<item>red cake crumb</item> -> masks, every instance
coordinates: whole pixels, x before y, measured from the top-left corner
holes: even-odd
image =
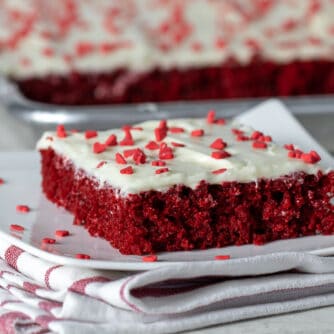
[[[253,243],[259,245],[270,241],[319,234],[332,234],[334,230],[334,208],[330,201],[334,193],[334,172],[311,174],[299,172],[273,179],[260,179],[255,182],[242,183],[236,182],[224,182],[220,184],[210,184],[203,181],[194,189],[181,185],[176,185],[164,192],[152,190],[122,197],[110,186],[98,187],[95,179],[87,176],[83,170],[77,169],[67,160],[50,149],[41,150],[42,162],[42,188],[48,199],[74,214],[74,221],[83,225],[92,236],[98,236],[107,240],[123,254],[152,254],[163,251],[171,251],[201,249]]]

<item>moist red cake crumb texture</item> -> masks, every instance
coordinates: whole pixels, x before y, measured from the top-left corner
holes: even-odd
[[[67,160],[50,148],[41,150],[42,164],[42,187],[48,199],[72,212],[76,223],[80,222],[92,236],[98,236],[107,240],[123,254],[151,254],[156,252],[201,249],[253,243],[258,245],[275,240],[318,234],[332,234],[334,230],[334,213],[329,194],[334,194],[334,172],[324,174],[320,172],[315,176],[300,172],[274,179],[264,179],[249,183],[227,182],[220,184],[209,184],[203,181],[194,189],[181,185],[173,186],[167,192],[147,191],[122,197],[117,195],[114,188],[107,186],[101,188],[97,181],[85,174],[83,170],[78,170]]]
[[[127,75],[127,70],[120,70],[109,73],[99,74],[89,74],[72,72],[72,74],[65,76],[50,75],[42,78],[31,78],[17,81],[18,86],[24,95],[30,99],[47,103],[74,105],[109,104],[118,103],[131,103],[153,101],[160,102],[180,100],[196,100],[232,98],[280,96],[287,96],[317,94],[327,94],[334,93],[334,62],[322,60],[296,61],[286,64],[281,64],[268,61],[255,60],[248,65],[226,64],[214,67],[170,70],[170,71],[155,70],[141,75],[121,92],[116,95],[114,87],[121,77]]]

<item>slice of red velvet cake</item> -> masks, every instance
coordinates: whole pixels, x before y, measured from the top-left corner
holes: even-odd
[[[334,171],[323,171],[319,165],[320,157],[315,151],[303,152],[291,145],[280,147],[272,142],[271,137],[235,122],[215,118],[214,112],[209,112],[206,119],[184,119],[163,121],[148,121],[135,126],[125,126],[121,129],[99,132],[90,130],[83,133],[73,133],[58,125],[57,131],[45,133],[38,144],[42,159],[42,188],[48,199],[74,213],[75,223],[83,225],[91,235],[104,238],[124,254],[146,254],[155,252],[200,249],[253,243],[260,244],[275,240],[319,234],[330,234],[334,232],[334,207],[331,202],[334,196]]]

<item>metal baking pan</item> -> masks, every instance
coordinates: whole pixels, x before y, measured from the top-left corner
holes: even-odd
[[[149,119],[155,119],[203,116],[208,109],[215,109],[220,117],[232,117],[254,106],[265,99],[240,99],[236,100],[183,102],[127,104],[119,105],[69,107],[41,103],[29,100],[22,95],[14,84],[5,79],[0,77],[0,102],[6,106],[9,116],[32,127],[36,141],[43,131],[54,128],[56,124],[62,123],[69,127],[74,127],[79,130],[93,128],[98,130],[116,127],[126,124],[137,123]],[[304,126],[327,150],[334,153],[334,95],[291,97],[281,99]]]

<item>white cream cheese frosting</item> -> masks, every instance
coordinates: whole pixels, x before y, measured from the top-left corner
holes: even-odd
[[[272,179],[302,171],[308,174],[315,174],[321,169],[316,160],[307,164],[306,160],[288,157],[295,149],[287,150],[270,141],[270,137],[262,135],[258,140],[253,139],[255,134],[259,134],[250,127],[238,124],[234,121],[229,121],[224,124],[210,123],[205,119],[174,119],[167,122],[166,137],[162,138],[156,137],[156,129],[161,125],[160,121],[147,121],[133,127],[130,131],[133,141],[133,145],[123,146],[119,144],[124,138],[126,131],[119,129],[98,132],[96,137],[86,139],[85,133],[72,133],[66,130],[66,137],[60,137],[58,132],[45,132],[37,145],[37,150],[44,150],[50,148],[73,164],[77,170],[81,170],[90,177],[94,178],[101,187],[109,185],[118,190],[122,196],[152,190],[165,191],[174,185],[185,185],[194,189],[203,180],[211,184],[220,184],[225,181],[248,182],[256,181],[262,178]],[[127,157],[125,150],[139,149],[145,154],[146,162],[136,164],[133,156]],[[94,153],[94,143],[98,143],[102,146],[111,135],[116,135],[118,145],[104,146],[101,153]],[[167,147],[174,157],[169,159],[159,156],[160,148],[153,150],[147,148],[147,144],[153,141],[156,147]],[[221,140],[226,144],[225,148],[214,145],[215,149],[209,146],[218,139],[221,144]],[[120,164],[116,157],[117,152],[126,160],[126,164]],[[121,174],[123,168],[131,168],[134,174]],[[152,161],[162,161],[165,166],[152,166]],[[231,156],[222,158],[221,152],[225,156],[226,152]],[[157,174],[156,170],[160,170],[161,174]],[[306,159],[310,155],[305,153]]]
[[[247,64],[256,56],[279,63],[289,62],[295,60],[334,59],[334,2],[330,0],[256,0],[252,1],[236,0],[97,0],[0,0],[0,73],[17,78],[37,77],[51,74],[66,75],[73,71],[93,73],[98,72],[110,72],[122,68],[134,73],[142,73],[157,68],[161,69],[202,67],[218,65],[233,59],[240,64]]]

